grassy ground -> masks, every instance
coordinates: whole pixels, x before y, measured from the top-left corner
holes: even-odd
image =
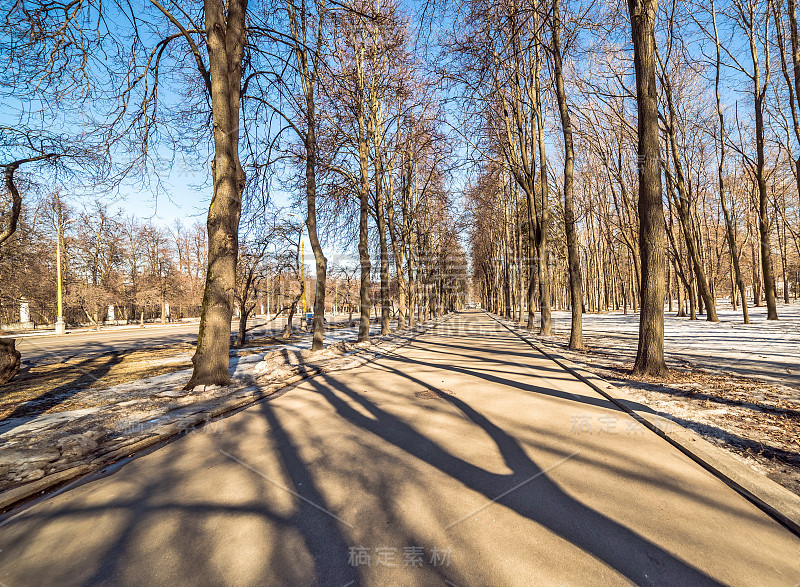
[[[195,345],[187,343],[114,353],[47,364],[39,364],[23,369],[16,378],[0,389],[0,420],[73,410],[95,406],[98,402],[102,403],[102,397],[95,393],[82,393],[190,368]],[[287,340],[266,336],[250,338],[243,347],[236,350],[237,355],[242,356],[262,351],[268,347],[295,341],[303,335],[296,335]]]

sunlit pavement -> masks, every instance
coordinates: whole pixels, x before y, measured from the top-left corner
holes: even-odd
[[[702,468],[480,312],[461,313],[399,351],[362,367],[312,378],[277,399],[257,405],[126,464],[113,473],[36,504],[0,525],[0,582],[5,585],[124,584],[271,585],[396,585],[673,584],[795,585],[800,579],[800,540]]]
[[[143,329],[133,325],[104,327],[102,331],[84,330],[70,332],[66,335],[58,336],[52,334],[16,337],[16,348],[21,352],[23,363],[32,364],[61,362],[77,357],[87,358],[104,354],[131,351],[180,343],[196,344],[199,322],[190,323],[154,324],[148,323]],[[276,333],[286,326],[286,318],[281,316],[265,325],[265,319],[260,317],[248,321],[248,336],[263,335],[269,333]],[[234,321],[231,336],[235,337],[238,332],[238,322]],[[294,322],[296,330],[301,324],[301,319],[296,315]],[[345,320],[348,316],[338,315],[337,319]]]

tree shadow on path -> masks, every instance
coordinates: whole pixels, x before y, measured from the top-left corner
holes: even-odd
[[[637,584],[665,584],[718,585],[716,581],[704,573],[672,555],[652,542],[567,495],[547,476],[545,471],[529,458],[519,442],[463,401],[446,394],[440,395],[487,433],[497,446],[506,464],[513,472],[509,474],[492,473],[445,451],[430,439],[399,419],[382,409],[342,382],[324,375],[308,381],[316,392],[326,399],[341,417],[384,440],[457,480],[470,489],[547,528],[589,554],[601,560]],[[338,394],[344,395],[370,414],[371,418],[354,408]],[[421,385],[428,386],[405,373],[397,373]],[[565,459],[573,455],[564,453]]]
[[[350,546],[342,533],[339,524],[330,511],[323,496],[294,444],[278,419],[270,402],[262,402],[260,408],[269,426],[271,436],[282,461],[294,492],[302,497],[296,500],[296,509],[286,522],[299,531],[314,562],[315,568],[315,584],[328,585],[361,585],[360,578],[356,568],[349,564],[349,552]],[[276,572],[288,580],[291,576],[291,569],[281,570],[286,561],[273,559],[273,564],[277,565]],[[288,557],[290,564],[293,557]]]

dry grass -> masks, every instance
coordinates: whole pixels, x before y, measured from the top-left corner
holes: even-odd
[[[0,419],[63,411],[89,407],[82,392],[134,381],[153,376],[174,372],[191,366],[190,358],[193,345],[180,344],[167,347],[130,351],[87,358],[75,358],[64,362],[46,365],[38,364],[22,371],[13,381],[3,386],[0,396]]]
[[[120,352],[85,358],[74,358],[67,361],[48,364],[38,364],[22,370],[14,380],[0,388],[0,420],[12,417],[32,416],[92,407],[103,404],[103,397],[97,390],[190,368],[195,344],[180,343],[172,345]],[[296,337],[286,340],[268,336],[249,339],[236,353],[241,356],[263,352],[263,348],[295,341]]]

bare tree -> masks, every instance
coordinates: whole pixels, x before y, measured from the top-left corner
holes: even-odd
[[[550,46],[557,99],[564,141],[564,178],[563,182],[564,200],[564,221],[567,250],[570,291],[571,321],[569,348],[578,349],[583,348],[582,332],[583,293],[576,227],[573,192],[574,180],[574,147],[571,117],[564,86],[562,44],[561,40],[562,24],[560,5],[560,0],[553,0],[551,20],[551,42]]]
[[[654,32],[658,5],[657,0],[627,0],[631,23],[635,65],[638,114],[639,205],[639,243],[642,267],[641,304],[639,331],[639,341],[634,372],[651,376],[662,376],[666,371],[664,356],[665,240],[665,225],[661,186],[661,166],[656,79],[655,38]]]

